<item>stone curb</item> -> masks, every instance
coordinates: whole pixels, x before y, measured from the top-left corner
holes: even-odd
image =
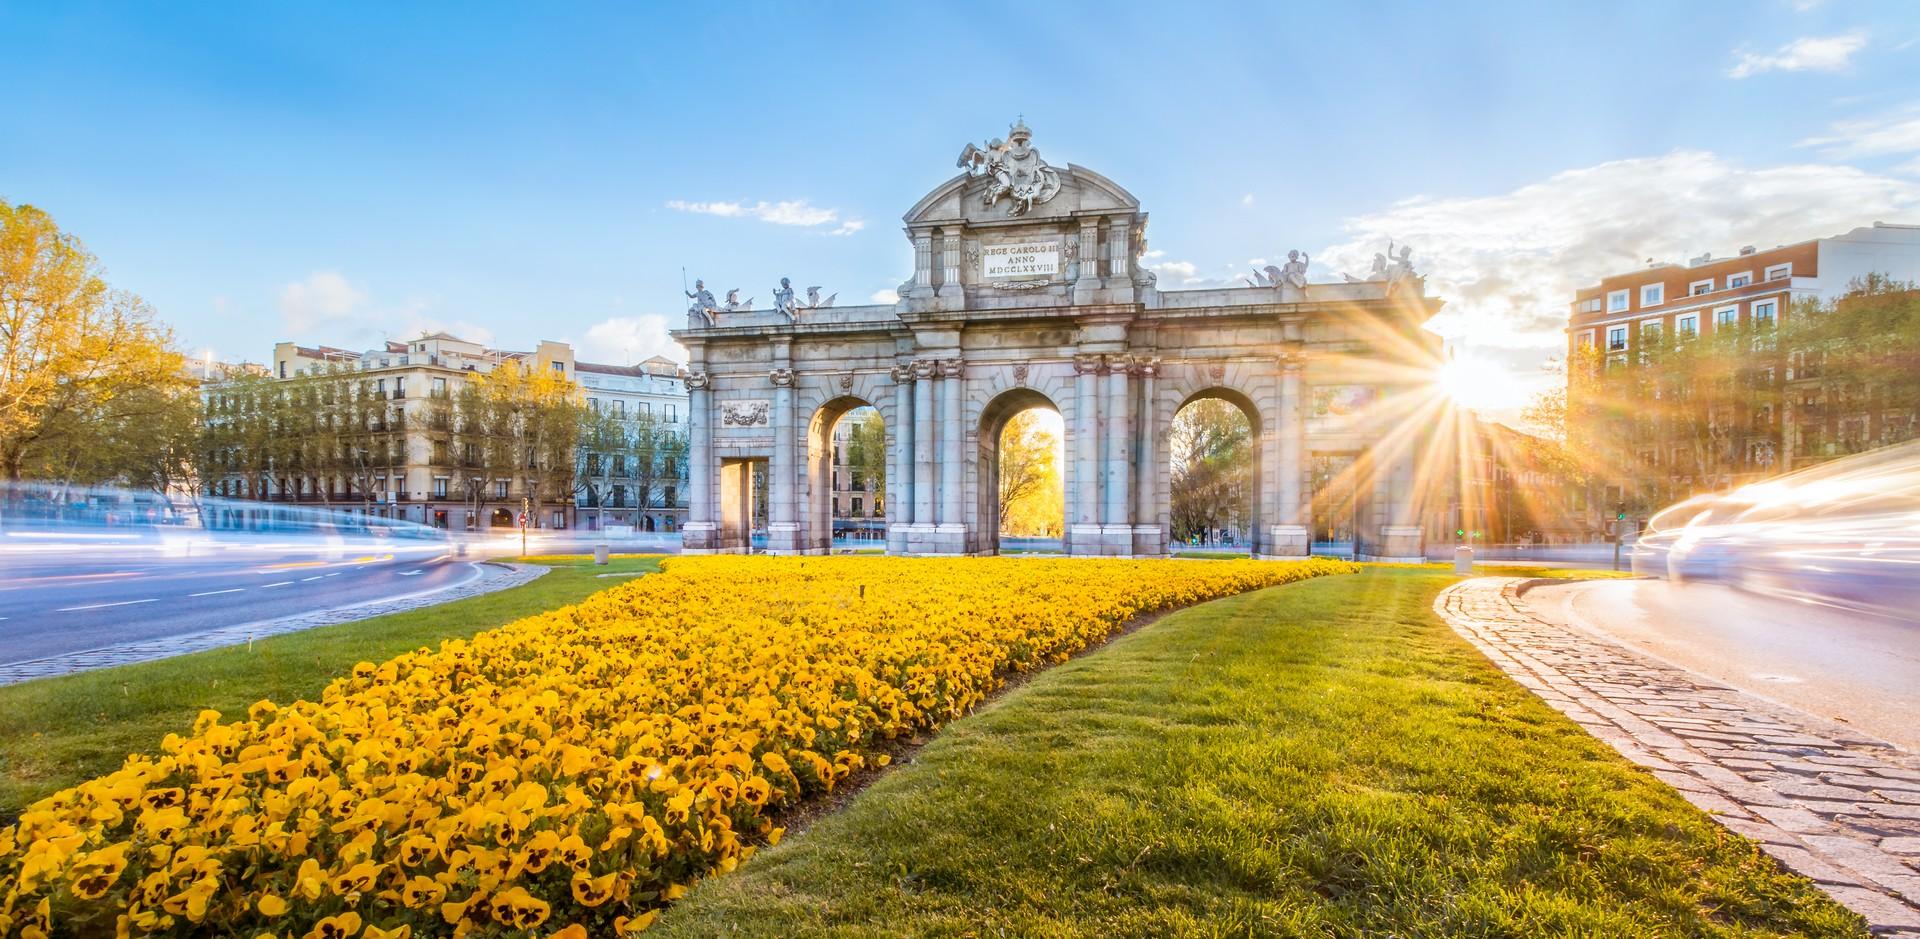
[[[0,666],[0,686],[41,678],[159,659],[247,642],[256,639],[447,603],[529,583],[551,570],[542,566],[490,561],[478,562],[483,575],[460,585],[401,597],[378,600],[284,618],[221,627],[206,631],[110,646]]]
[[[1920,937],[1920,762],[1885,743],[1651,659],[1601,637],[1546,622],[1527,611],[1519,595],[1533,581],[1483,576],[1453,584],[1437,597],[1434,611],[1513,679],[1670,786],[1729,830],[1755,841],[1784,866],[1815,881],[1827,893],[1866,919],[1875,936]]]

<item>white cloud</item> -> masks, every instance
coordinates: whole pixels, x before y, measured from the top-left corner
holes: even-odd
[[[1197,275],[1198,268],[1194,263],[1186,261],[1164,261],[1141,265],[1153,271],[1163,282],[1178,278],[1181,284],[1195,283],[1200,279]]]
[[[870,302],[877,304],[893,304],[898,302],[899,298],[897,290],[893,289],[882,289],[872,293],[869,298]]]
[[[317,271],[300,280],[283,285],[280,294],[279,305],[286,328],[293,332],[304,332],[322,324],[348,318],[365,299],[365,293],[354,286],[341,274],[335,271]]]
[[[857,219],[841,220],[839,210],[813,206],[806,200],[794,200],[773,202],[761,201],[751,203],[722,201],[704,202],[674,199],[666,202],[665,206],[676,211],[730,218],[750,218],[776,225],[812,228],[838,222],[827,234],[841,236],[854,234],[864,228],[865,221]]]
[[[1868,157],[1903,153],[1920,152],[1920,111],[1910,108],[1903,113],[1868,119],[1851,119],[1832,122],[1826,135],[1804,138],[1795,146],[1819,148],[1824,155],[1840,158]]]
[[[1513,365],[1535,368],[1546,350],[1564,349],[1563,327],[1575,289],[1639,266],[1648,258],[1679,262],[1708,250],[1725,255],[1743,244],[1768,246],[1838,233],[1869,222],[1920,210],[1920,183],[1835,165],[1803,164],[1750,169],[1703,151],[1678,151],[1663,156],[1623,160],[1567,171],[1501,195],[1473,198],[1412,198],[1383,211],[1347,220],[1351,239],[1313,254],[1315,280],[1338,280],[1338,272],[1365,273],[1374,253],[1385,250],[1389,239],[1413,246],[1416,269],[1427,275],[1428,289],[1449,304],[1430,325],[1438,332],[1478,346],[1511,349]]]
[[[1742,79],[1769,71],[1839,71],[1849,66],[1852,55],[1867,45],[1867,35],[1860,30],[1835,36],[1798,38],[1769,54],[1742,51],[1737,53],[1738,60],[1727,73],[1731,78]]]
[[[576,344],[576,356],[587,361],[622,365],[636,363],[655,355],[661,355],[682,363],[687,361],[687,353],[669,334],[670,325],[666,316],[658,314],[645,314],[641,316],[608,318],[588,328],[584,339]]]
[[[1251,206],[1255,204],[1255,195],[1249,192],[1243,195],[1240,201],[1242,206]]]
[[[1920,176],[1920,157],[1916,157],[1892,168],[1891,172],[1904,175]]]

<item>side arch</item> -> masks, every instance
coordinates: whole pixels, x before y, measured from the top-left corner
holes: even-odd
[[[849,413],[863,407],[876,407],[869,400],[854,394],[841,394],[822,401],[812,408],[807,425],[804,471],[806,481],[802,517],[802,551],[808,554],[830,554],[832,549],[832,523],[834,431],[839,421]],[[883,422],[887,421],[886,411],[880,411]]]
[[[1190,403],[1210,399],[1227,401],[1245,416],[1249,425],[1250,486],[1247,534],[1255,556],[1272,553],[1270,527],[1278,517],[1275,473],[1278,462],[1277,432],[1279,410],[1277,378],[1250,362],[1194,363],[1170,370],[1170,380],[1158,391],[1152,411],[1152,430],[1161,441],[1169,438],[1175,416]],[[1171,448],[1159,451],[1152,467],[1157,522],[1172,549],[1172,497]]]

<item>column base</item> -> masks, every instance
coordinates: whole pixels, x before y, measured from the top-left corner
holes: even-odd
[[[708,522],[687,522],[681,529],[683,547],[682,554],[703,554],[714,553],[718,546],[718,526]]]
[[[1164,529],[1157,525],[1134,525],[1133,530],[1133,555],[1141,557],[1164,557],[1167,553],[1166,535]]]
[[[1380,530],[1381,539],[1377,546],[1378,554],[1362,555],[1361,560],[1394,563],[1425,563],[1423,544],[1424,530],[1417,526],[1382,526]]]
[[[808,553],[804,541],[802,527],[795,523],[771,523],[768,532],[767,553],[771,555],[780,555],[784,556]],[[817,551],[813,553],[827,553]]]
[[[1269,527],[1269,536],[1267,550],[1261,557],[1286,558],[1307,557],[1310,553],[1310,534],[1304,526],[1290,525],[1274,525]]]
[[[1134,526],[1130,524],[1099,525],[1099,555],[1107,557],[1129,557],[1133,555],[1134,535]]]
[[[1095,524],[1076,524],[1068,527],[1066,543],[1067,553],[1072,556],[1102,556],[1102,526]]]

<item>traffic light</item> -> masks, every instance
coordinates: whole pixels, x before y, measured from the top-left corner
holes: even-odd
[[[1625,521],[1627,517],[1623,502],[1616,505],[1616,510],[1615,521]]]

